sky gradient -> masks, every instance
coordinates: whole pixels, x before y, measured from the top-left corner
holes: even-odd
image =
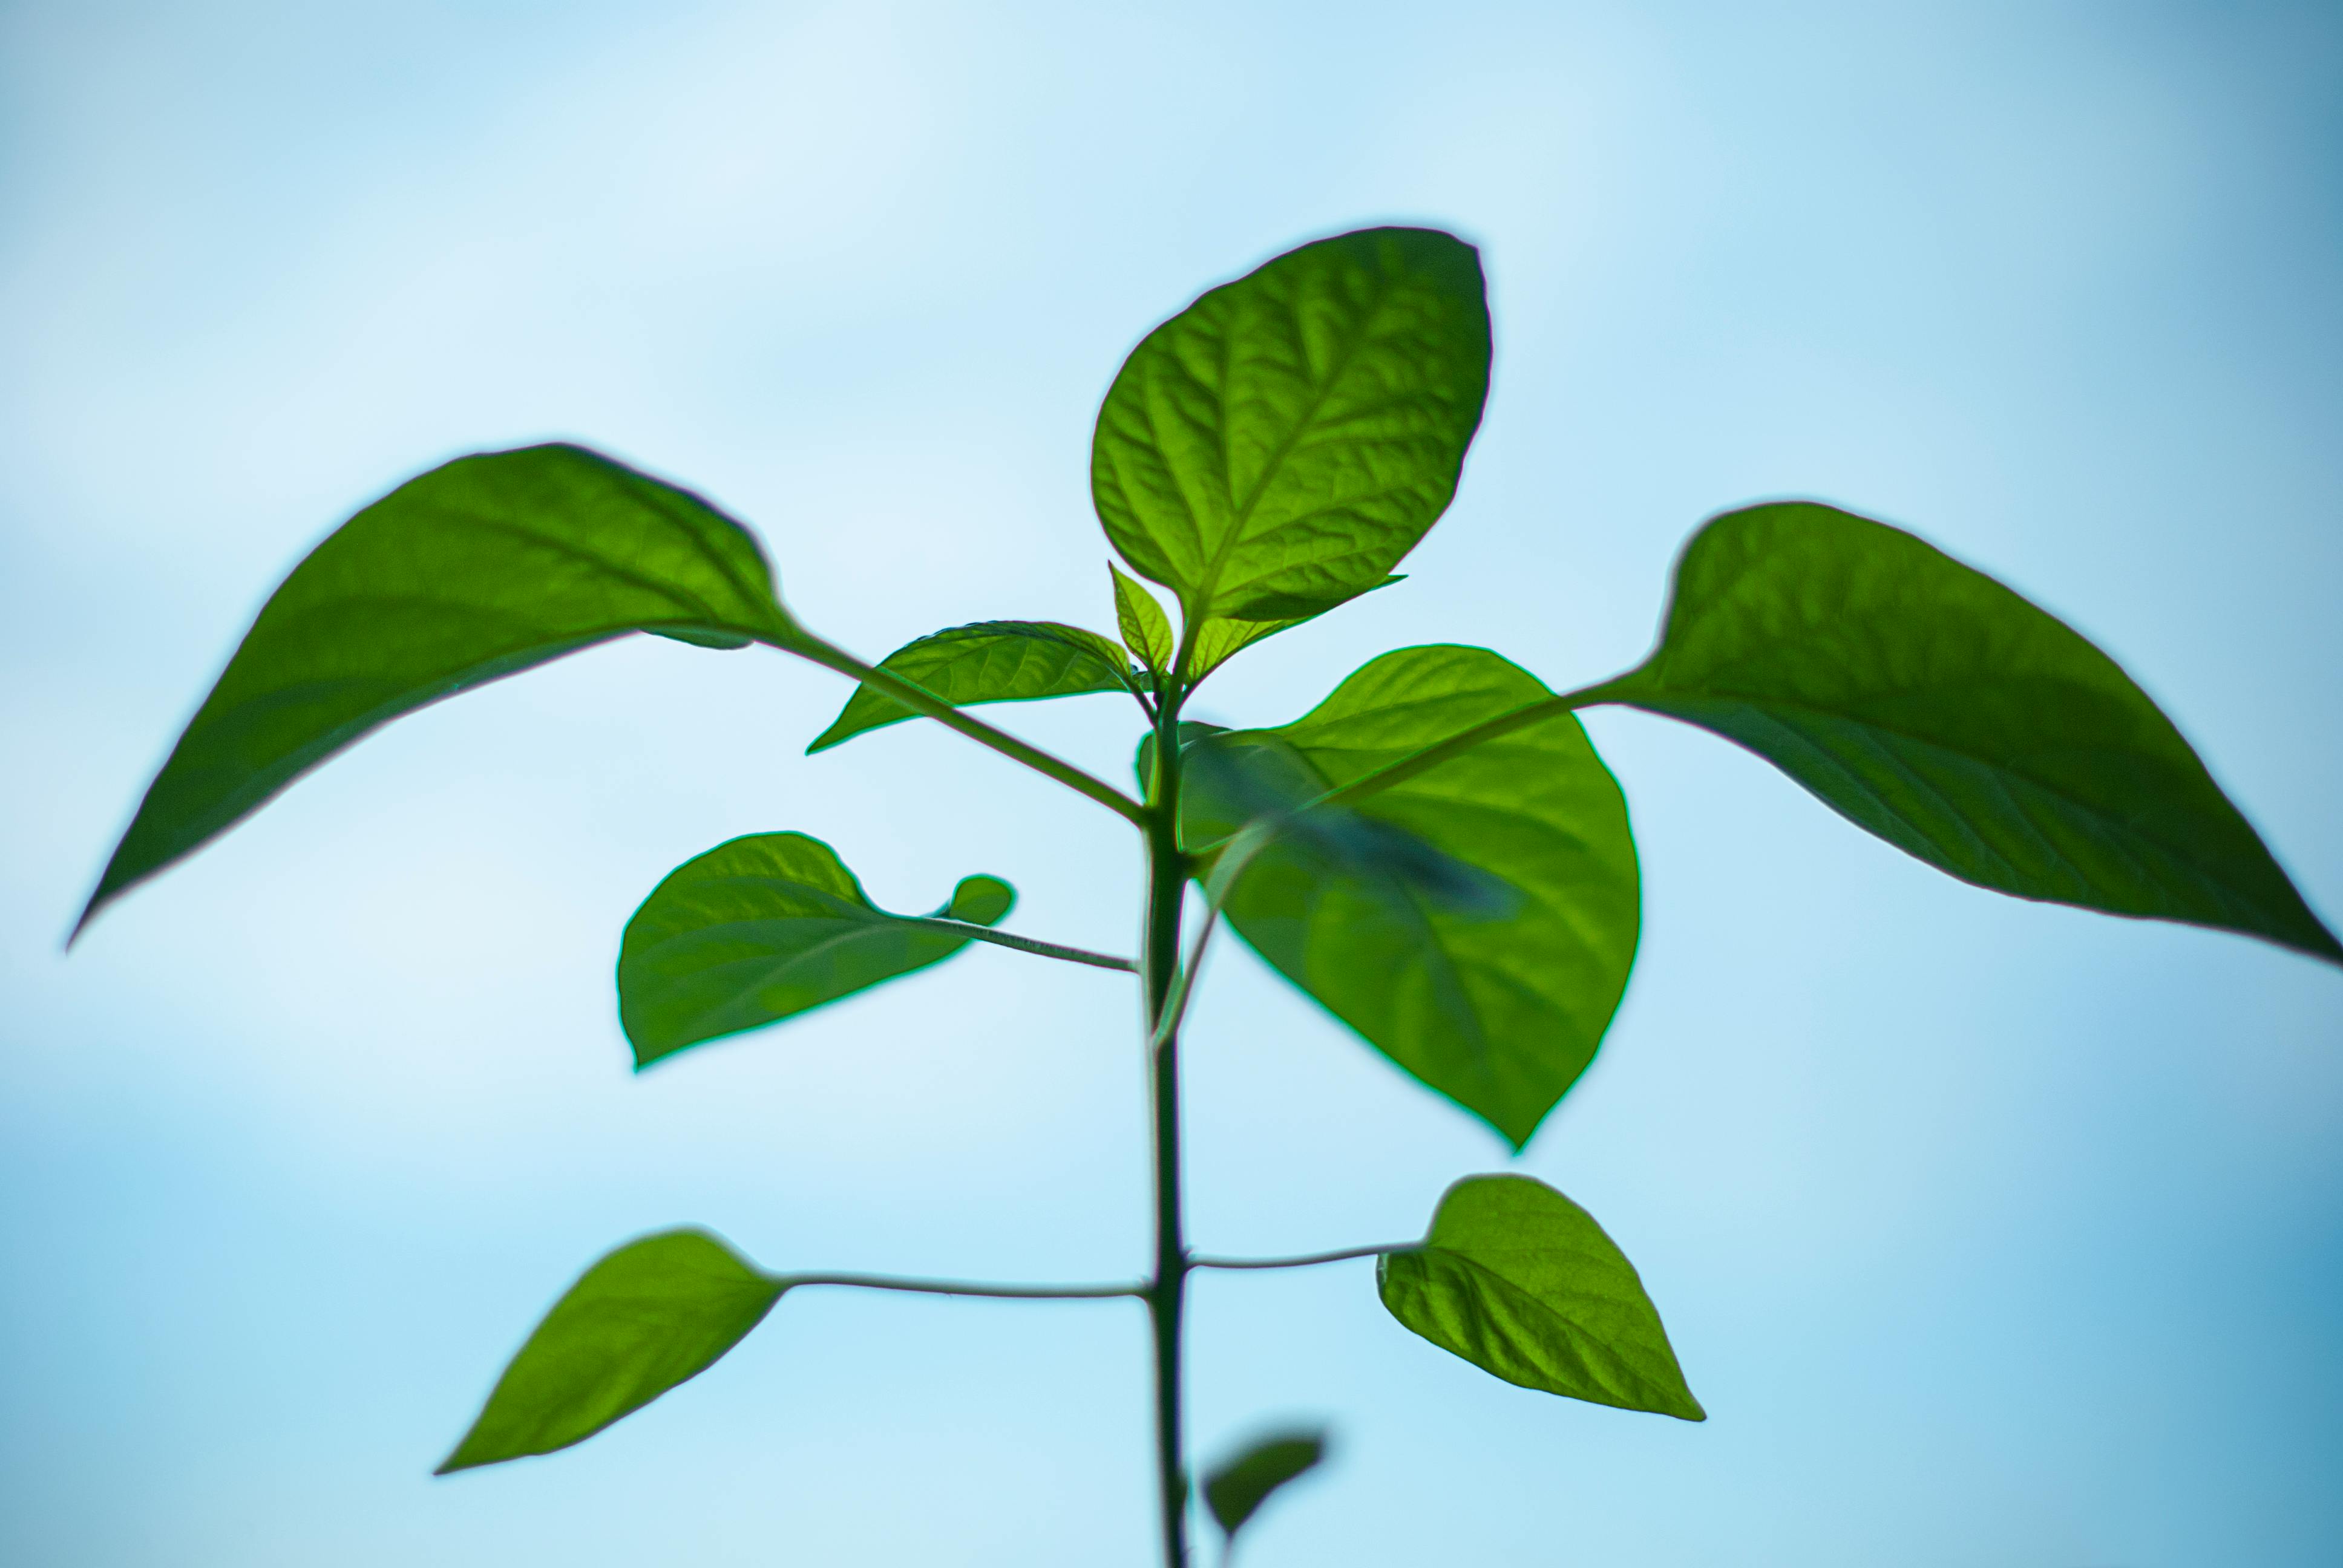
[[[1011,930],[1111,950],[1131,944],[1140,862],[1119,822],[928,724],[802,758],[847,686],[793,660],[630,638],[384,729],[59,947],[140,789],[273,583],[355,507],[453,454],[560,436],[704,490],[760,532],[793,610],[864,656],[982,618],[1112,621],[1086,464],[1095,404],[1131,344],[1201,289],[1308,236],[1394,219],[1447,226],[1484,247],[1497,342],[1490,410],[1454,506],[1388,590],[1249,653],[1205,689],[1201,718],[1282,722],[1385,648],[1444,640],[1492,646],[1561,689],[1627,667],[1649,646],[1674,551],[1704,516],[1760,498],[1809,494],[1908,527],[2058,612],[2124,662],[2182,727],[2330,924],[2343,909],[2343,15],[2326,5],[918,5],[85,3],[0,7],[0,1562],[75,1568],[832,1563],[1140,1566],[1151,1548],[1143,1332],[1137,1308],[795,1295],[714,1372],[574,1452],[440,1482],[428,1477],[528,1326],[592,1257],[645,1229],[703,1223],[769,1266],[1083,1280],[1136,1273],[1147,1244],[1142,1084],[1127,980],[986,949],[819,1013],[630,1075],[608,983],[624,918],[668,869],[735,833],[795,828],[832,842],[882,907],[930,909],[971,871],[1020,888]],[[1635,981],[1599,1061],[1518,1161],[1230,945],[1216,951],[1190,1031],[1192,1227],[1201,1249],[1272,1253],[1411,1239],[1457,1175],[1520,1168],[1584,1202],[1640,1267],[1711,1421],[1694,1427],[1504,1386],[1405,1333],[1375,1303],[1367,1263],[1199,1283],[1192,1427],[1204,1459],[1267,1423],[1328,1420],[1334,1462],[1261,1516],[1247,1563],[1989,1568],[2329,1564],[2343,1533],[2343,972],[2237,938],[2008,900],[1950,881],[1849,827],[1748,754],[1655,718],[1604,711],[1589,727],[1627,789],[1644,861],[1645,930]],[[1121,778],[1136,716],[1106,696],[991,711],[1021,733]]]

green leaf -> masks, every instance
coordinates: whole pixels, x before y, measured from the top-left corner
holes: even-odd
[[[729,647],[757,639],[786,647],[795,634],[754,538],[699,498],[577,447],[550,445],[460,458],[407,483],[356,515],[313,549],[271,597],[153,782],[80,919],[82,926],[108,900],[214,838],[320,761],[384,722],[452,694],[636,629]]]
[[[1486,396],[1490,355],[1489,322],[1477,251],[1450,235],[1422,229],[1379,227],[1309,244],[1208,293],[1150,334],[1126,360],[1102,404],[1093,440],[1093,501],[1110,541],[1138,574],[1174,590],[1192,628],[1215,617],[1278,621],[1318,613],[1378,584],[1449,505]]]
[[[753,1268],[718,1238],[701,1230],[680,1228],[621,1245],[591,1266],[549,1311],[503,1372],[472,1427],[436,1473],[439,1474],[565,1449],[584,1440],[711,1366],[760,1322],[787,1287]]]
[[[1007,883],[985,875],[964,879],[945,908],[926,921],[878,910],[830,846],[801,833],[781,832],[738,837],[687,862],[663,879],[627,923],[617,972],[621,1020],[639,1069],[694,1044],[787,1018],[952,956],[970,940],[932,923],[935,917],[990,927],[1006,916],[1016,896]]]
[[[1264,959],[1413,1076],[1485,1120],[1518,1149],[1591,1061],[1624,990],[1638,941],[1639,887],[1635,851],[1622,792],[1571,714],[1554,717],[1477,746],[1344,809],[1315,809],[1256,858],[1226,897],[1228,921]],[[1277,729],[1211,735],[1193,742],[1184,832],[1200,848],[1253,819],[1292,807],[1551,693],[1534,677],[1486,649],[1437,645],[1400,650],[1371,661],[1302,719]]]
[[[1209,1473],[1202,1488],[1207,1505],[1229,1543],[1271,1494],[1322,1462],[1326,1449],[1325,1430],[1314,1428],[1274,1434],[1258,1440]]]
[[[2343,951],[2171,722],[2113,660],[2065,624],[2002,585],[1904,531],[1817,503],[1780,503],[1721,515],[1694,536],[1680,560],[1660,646],[1647,662],[1590,698],[1628,703],[1709,729],[1766,758],[1847,819],[1957,878],[1999,891],[2128,916],[2167,919],[2243,932],[2338,962]]]
[[[1115,601],[1118,627],[1124,647],[1158,678],[1171,672],[1176,649],[1170,622],[1162,608],[1151,594],[1110,562],[1109,567]]]
[[[1384,1254],[1378,1261],[1378,1289],[1384,1306],[1405,1328],[1498,1377],[1523,1387],[1598,1403],[1702,1422],[1706,1414],[1689,1391],[1657,1313],[1631,1263],[1589,1214],[1562,1193],[1525,1175],[1500,1174],[1464,1178],[1444,1194],[1422,1249]]]
[[[1212,617],[1199,627],[1194,647],[1190,653],[1187,679],[1191,689],[1237,653],[1267,638],[1314,619],[1321,611],[1281,619],[1248,620]],[[1393,574],[1366,591],[1388,588],[1404,580],[1404,577]]]
[[[1142,689],[1120,646],[1099,634],[1059,623],[995,621],[954,628],[916,640],[890,655],[880,666],[958,707],[1083,694]],[[834,722],[807,748],[810,755],[860,733],[917,717],[911,709],[866,682],[859,685]]]

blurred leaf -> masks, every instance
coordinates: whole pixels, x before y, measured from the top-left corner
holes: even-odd
[[[880,666],[958,707],[1001,701],[1030,700],[1070,695],[1142,689],[1120,646],[1099,634],[1059,623],[996,621],[955,628],[915,640],[890,655]],[[862,732],[917,717],[911,709],[866,682],[859,685],[834,722],[807,748],[810,756]]]
[[[1444,1194],[1422,1249],[1384,1254],[1378,1261],[1378,1289],[1384,1305],[1407,1329],[1500,1378],[1521,1386],[1606,1405],[1702,1421],[1706,1415],[1687,1387],[1659,1318],[1633,1266],[1591,1216],[1560,1192],[1527,1176],[1501,1174],[1464,1178]]]
[[[1849,819],[1956,877],[1996,890],[2129,916],[2168,919],[2235,930],[2342,962],[2340,948],[2170,721],[2115,662],[2077,633],[2008,588],[1904,531],[1816,503],[1777,503],[1725,514],[1704,527],[1683,553],[1659,648],[1644,666],[1594,694],[1705,727],[1764,756]]]
[[[618,970],[620,1016],[639,1068],[697,1043],[789,1017],[950,957],[970,940],[875,908],[828,844],[799,833],[780,832],[739,837],[687,862],[662,880],[626,925]],[[978,876],[964,879],[939,916],[989,927],[1005,917],[1014,900],[1013,890],[996,878]]]
[[[318,545],[272,595],[147,791],[81,918],[227,829],[303,773],[377,726],[427,703],[633,630],[651,630],[684,640],[732,648],[754,639],[787,646],[794,632],[755,540],[698,497],[574,446],[550,445],[462,457],[408,482],[359,512]]]
[[[1119,631],[1124,646],[1152,673],[1160,677],[1171,672],[1176,649],[1169,619],[1151,594],[1110,562],[1109,567],[1114,595]]]
[[[1295,820],[1237,879],[1225,902],[1229,922],[1264,959],[1415,1077],[1485,1120],[1518,1149],[1591,1061],[1624,992],[1638,943],[1639,883],[1634,846],[1621,791],[1571,714],[1554,717],[1482,744],[1343,808],[1322,807]],[[1209,735],[1191,746],[1184,828],[1191,844],[1202,846],[1551,694],[1534,678],[1486,649],[1440,646],[1397,650],[1367,664],[1302,719],[1280,729]]]
[[[1272,1493],[1322,1463],[1326,1450],[1325,1430],[1315,1428],[1270,1435],[1254,1442],[1209,1473],[1202,1488],[1208,1507],[1232,1545],[1237,1533]]]
[[[621,1246],[592,1265],[547,1314],[504,1372],[473,1426],[436,1473],[439,1474],[556,1451],[579,1442],[709,1367],[761,1322],[786,1287],[748,1264],[719,1239],[702,1230],[682,1229],[655,1234]]]
[[[1448,506],[1487,394],[1490,330],[1477,251],[1450,235],[1423,229],[1378,227],[1306,245],[1208,293],[1150,334],[1125,361],[1101,408],[1091,455],[1093,503],[1112,545],[1139,575],[1173,589],[1191,627],[1218,617],[1273,622],[1316,614],[1377,584]]]

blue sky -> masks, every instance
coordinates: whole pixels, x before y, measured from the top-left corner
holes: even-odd
[[[269,587],[327,528],[402,477],[465,449],[579,437],[708,491],[759,529],[797,612],[866,655],[971,618],[1111,619],[1085,460],[1094,405],[1130,343],[1202,287],[1312,234],[1394,218],[1450,226],[1485,247],[1498,341],[1492,407],[1456,504],[1394,588],[1256,650],[1207,689],[1206,718],[1282,721],[1386,647],[1466,640],[1573,685],[1629,664],[1649,642],[1674,550],[1704,515],[1758,497],[1813,494],[1910,527],[2067,616],[2159,698],[2329,919],[2343,911],[2343,25],[2323,5],[931,5],[95,4],[0,11],[0,1561],[45,1564],[1145,1563],[1149,1548],[1142,1332],[1130,1309],[794,1296],[719,1370],[576,1452],[441,1483],[427,1478],[520,1334],[585,1261],[646,1228],[706,1223],[769,1265],[1083,1279],[1134,1271],[1145,1242],[1141,1087],[1126,982],[989,950],[788,1026],[629,1075],[608,981],[623,918],[668,868],[736,832],[797,828],[833,842],[883,905],[925,909],[977,869],[1021,887],[1016,930],[1110,948],[1127,943],[1139,867],[1119,825],[945,734],[910,725],[803,759],[845,689],[808,667],[638,638],[397,723],[106,917],[68,959],[57,945],[140,788]],[[1948,881],[1851,829],[1750,757],[1654,718],[1593,718],[1635,813],[1647,883],[1642,962],[1604,1055],[1518,1164],[1584,1201],[1640,1265],[1712,1421],[1696,1427],[1544,1398],[1488,1380],[1391,1324],[1362,1265],[1203,1282],[1195,1327],[1195,1428],[1206,1456],[1270,1422],[1331,1421],[1336,1462],[1262,1517],[1251,1563],[2095,1568],[2329,1563],[2342,1529],[2342,974],[2235,938],[2009,901]],[[1193,1227],[1212,1251],[1288,1251],[1408,1238],[1454,1176],[1507,1167],[1503,1149],[1230,948],[1216,954],[1190,1048]],[[1007,711],[1009,723],[1101,770],[1125,765],[1131,718],[1104,697]]]

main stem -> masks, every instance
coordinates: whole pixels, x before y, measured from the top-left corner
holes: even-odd
[[[1159,1490],[1165,1568],[1185,1568],[1187,1560],[1182,1357],[1185,1281],[1190,1268],[1182,1226],[1177,1029],[1159,1031],[1172,1000],[1179,963],[1186,866],[1178,840],[1180,759],[1176,729],[1178,703],[1166,700],[1158,714],[1153,773],[1146,802],[1147,884],[1141,963],[1145,996],[1145,1040],[1152,1041],[1151,1096],[1156,1221],[1154,1270],[1146,1292],[1154,1352]]]

